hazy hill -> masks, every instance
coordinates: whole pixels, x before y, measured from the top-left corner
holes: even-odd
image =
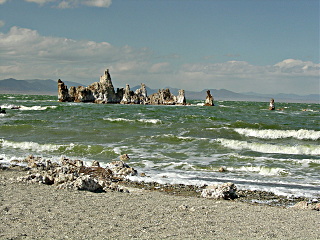
[[[51,80],[41,80],[37,79],[27,80],[18,80],[11,78],[9,79],[0,80],[0,93],[2,94],[6,93],[19,94],[31,94],[56,95],[57,93],[57,81]],[[65,83],[68,87],[71,86],[80,86],[80,85],[84,86],[84,85],[74,82],[65,81]]]
[[[276,102],[301,102],[320,103],[320,94],[315,94],[307,95],[303,96],[294,94],[260,94],[252,92],[242,93],[238,93],[234,92],[224,89],[216,90],[218,89],[210,89],[211,93],[215,100],[247,101],[265,101],[269,102],[270,98],[274,98]],[[41,80],[37,79],[27,80],[18,80],[11,78],[9,79],[0,80],[0,94],[9,94],[7,93],[16,94],[57,95],[57,81],[51,80]],[[189,100],[205,100],[206,94],[207,89],[198,92],[192,91],[185,91],[186,99]],[[75,82],[65,81],[65,83],[68,87],[75,86],[86,86]],[[178,88],[164,87],[170,89],[171,93],[178,96]],[[158,89],[152,89],[147,87],[148,96],[158,91]],[[141,86],[135,86],[130,89],[134,91]]]

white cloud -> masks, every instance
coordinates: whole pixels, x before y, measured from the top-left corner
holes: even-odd
[[[129,46],[117,47],[107,42],[99,42],[43,36],[34,30],[16,27],[12,27],[8,33],[0,33],[0,75],[2,79],[11,77],[19,79],[59,79],[78,82],[88,84],[97,81],[105,68],[109,68],[116,87],[123,87],[127,83],[134,86],[144,82],[148,87],[157,88],[168,86],[190,90],[198,91],[212,88],[219,89],[223,88],[238,92],[254,91],[264,93],[296,93],[300,94],[317,93],[319,89],[319,76],[320,64],[296,59],[287,59],[273,65],[259,66],[253,65],[245,61],[231,61],[220,63],[203,63],[181,64],[183,59],[167,59],[164,62],[162,56],[155,56],[153,52],[146,48],[137,49]],[[173,60],[174,66],[169,62]]]
[[[31,2],[36,3],[40,5],[42,5],[50,2],[54,2],[56,0],[24,0],[27,2]]]
[[[162,72],[166,71],[170,64],[167,62],[159,62],[161,63],[157,63],[151,66],[150,71],[152,73],[164,73]]]
[[[131,71],[135,72],[135,69],[141,69],[149,58],[151,53],[148,49],[135,49],[128,46],[120,47],[116,47],[106,42],[100,42],[86,41],[82,40],[78,41],[70,39],[41,36],[38,32],[34,30],[16,27],[12,27],[8,33],[0,33],[0,52],[2,60],[0,64],[0,75],[6,77],[15,77],[20,79],[35,78],[63,78],[67,80],[79,81],[90,80],[94,76],[98,76],[105,67],[113,68],[114,72]]]
[[[215,88],[217,89],[224,88],[238,92],[243,92],[254,91],[262,93],[267,93],[280,92],[291,93],[293,92],[302,94],[309,93],[317,93],[319,90],[319,78],[320,64],[313,63],[308,61],[295,60],[291,59],[287,59],[274,65],[256,66],[244,61],[231,61],[222,63],[208,64],[187,64],[183,66],[179,75],[181,76],[181,80],[187,81],[191,83],[194,82],[194,87],[201,86],[206,86],[206,88]]]
[[[319,76],[319,74],[320,64],[316,64],[310,61],[306,61],[306,62],[299,60],[291,59],[287,59],[283,61],[278,63],[273,66],[277,73],[287,74],[292,75],[301,75],[306,76],[304,75],[311,76]]]
[[[112,4],[112,0],[25,0],[23,1],[34,3],[41,5],[41,6],[46,4],[51,3],[53,4],[53,7],[62,8],[60,9],[69,8],[73,8],[81,6],[81,5],[95,7],[103,7],[107,8],[108,7]],[[9,0],[0,0],[0,5],[5,3]]]
[[[86,0],[88,1],[83,1],[83,4],[88,6],[101,7],[109,7],[111,5],[112,1],[113,0]]]
[[[72,6],[69,1],[61,1],[58,5],[57,7],[63,9],[68,8],[72,8]]]
[[[34,3],[41,5],[47,4],[50,3],[55,3],[55,6],[59,8],[70,8],[77,7],[81,5],[96,7],[108,7],[112,4],[112,0],[25,0],[23,1]],[[9,0],[0,0],[0,5],[5,3]]]

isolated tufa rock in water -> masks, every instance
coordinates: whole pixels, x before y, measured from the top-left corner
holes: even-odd
[[[176,104],[179,105],[186,105],[185,91],[182,89],[178,91],[178,96],[176,98]]]
[[[210,92],[210,90],[207,90],[207,94],[204,106],[214,106],[214,99]]]
[[[125,89],[122,88],[115,91],[112,83],[110,74],[108,68],[104,73],[104,75],[100,77],[100,81],[92,84],[87,87],[81,86],[76,87],[72,87],[68,90],[67,86],[59,78],[58,83],[58,100],[61,102],[83,102],[106,103],[136,104],[157,104],[172,105],[176,104],[181,105],[186,105],[184,90],[180,90],[178,96],[174,96],[170,93],[169,89],[162,90],[149,97],[147,96],[147,92],[145,84],[141,84],[141,87],[134,92],[130,90],[130,86],[127,84]]]
[[[67,86],[60,80],[62,79],[59,79],[58,82],[58,100],[61,102],[67,102],[71,101],[71,100]]]
[[[273,97],[270,101],[269,106],[269,110],[275,110],[275,105]]]
[[[6,112],[3,108],[2,110],[0,106],[0,114],[6,114]]]
[[[205,189],[202,190],[201,196],[205,198],[222,199],[228,200],[229,199],[234,199],[238,197],[236,193],[237,189],[235,185],[233,183],[229,182],[228,183],[224,183],[220,185],[215,185],[209,186]]]

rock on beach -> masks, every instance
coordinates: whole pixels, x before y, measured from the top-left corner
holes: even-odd
[[[61,159],[60,163],[53,163],[49,160],[46,160],[39,157],[29,156],[21,162],[27,163],[27,167],[29,170],[29,175],[17,178],[17,181],[35,183],[41,183],[49,185],[55,185],[59,189],[68,189],[83,190],[95,192],[110,189],[118,189],[114,185],[122,180],[129,175],[137,175],[137,171],[133,168],[130,167],[122,161],[114,161],[108,164],[106,168],[100,167],[100,163],[96,161],[93,162],[91,168],[84,165],[83,161],[79,160]]]
[[[237,193],[237,188],[234,183],[228,182],[229,183],[224,183],[220,185],[213,185],[206,187],[207,188],[202,190],[201,196],[205,198],[219,199],[223,199],[227,200],[230,199],[234,199],[238,197],[236,191]]]

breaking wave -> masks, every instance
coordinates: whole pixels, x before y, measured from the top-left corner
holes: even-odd
[[[38,105],[32,106],[31,107],[20,105],[22,106],[12,105],[4,104],[6,105],[2,105],[1,108],[10,109],[15,109],[25,111],[31,111],[29,110],[36,111],[40,111],[44,110],[57,108],[57,106],[36,106]]]
[[[301,140],[316,140],[320,139],[320,131],[310,130],[301,129],[299,130],[281,130],[267,129],[263,130],[244,128],[236,128],[233,130],[240,134],[249,137],[253,137],[265,139],[270,139],[291,138],[295,138]]]
[[[59,150],[59,148],[63,147],[67,148],[71,148],[72,146],[72,144],[66,145],[46,144],[41,144],[34,142],[16,142],[0,139],[0,147],[5,148],[10,148],[26,150],[31,150],[37,152],[51,152]]]
[[[0,148],[8,148],[31,151],[37,153],[47,153],[70,154],[78,156],[97,155],[101,154],[106,155],[114,155],[115,151],[112,146],[94,145],[85,145],[72,143],[68,144],[41,144],[34,142],[17,142],[0,139]]]
[[[103,118],[104,120],[112,122],[140,122],[144,123],[161,124],[162,122],[162,121],[158,119],[140,119],[134,120],[123,118]]]
[[[291,173],[287,170],[282,168],[274,168],[262,166],[243,166],[239,168],[227,168],[228,171],[236,171],[257,173],[257,174],[265,176],[272,176],[283,175],[287,175]]]
[[[298,145],[294,146],[282,145],[277,145],[261,143],[257,143],[244,141],[226,139],[222,138],[221,138],[215,140],[225,147],[239,150],[246,149],[257,152],[266,153],[290,154],[301,155],[320,155],[320,146],[316,145]]]

